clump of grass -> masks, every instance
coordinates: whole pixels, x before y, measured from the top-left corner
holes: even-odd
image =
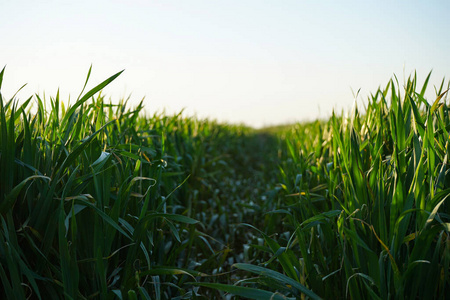
[[[118,105],[106,104],[102,96],[93,97],[119,75],[120,71],[80,97],[73,106],[65,107],[58,95],[50,99],[51,111],[45,109],[46,101],[36,96],[38,110],[33,117],[29,112],[30,98],[19,107],[14,99],[6,102],[0,98],[0,192],[1,231],[0,236],[0,274],[3,298],[19,299],[31,296],[42,299],[66,297],[71,298],[133,298],[135,294],[147,299],[151,296],[172,298],[173,293],[183,295],[187,293],[182,287],[187,278],[203,275],[193,269],[183,269],[201,257],[186,254],[196,239],[202,237],[194,225],[199,222],[187,216],[186,204],[174,200],[179,178],[188,176],[187,171],[172,161],[179,158],[170,154],[175,143],[166,144],[166,140],[179,117],[170,118],[155,116],[149,120],[141,117],[142,102],[136,109],[126,109],[126,102]],[[182,146],[190,135],[180,136]],[[4,68],[0,74],[0,88],[4,72]]]
[[[98,92],[118,76],[119,72],[79,97],[73,105],[67,107],[57,94],[55,98],[43,99],[37,95],[28,99],[19,106],[17,100],[0,97],[0,298],[73,298],[172,299],[176,297],[191,298],[213,298],[219,295],[218,290],[199,290],[189,281],[230,282],[230,265],[244,260],[242,244],[250,233],[236,225],[246,220],[256,220],[255,206],[247,206],[247,197],[260,198],[259,193],[271,185],[256,188],[265,179],[264,155],[248,155],[248,147],[255,153],[262,146],[272,151],[274,147],[267,147],[248,127],[222,124],[212,121],[159,114],[145,115],[142,102],[135,108],[128,108],[126,99],[118,104],[107,103]],[[4,68],[0,74],[0,92],[4,72]],[[91,75],[89,69],[86,85]]]
[[[445,101],[448,90],[444,90],[444,80],[436,92],[436,98],[431,105],[424,98],[430,74],[420,90],[417,89],[417,80],[415,75],[407,80],[402,97],[399,85],[393,80],[370,97],[363,115],[356,106],[349,117],[333,115],[328,122],[316,122],[308,124],[299,124],[282,132],[281,138],[285,145],[282,149],[282,154],[279,181],[280,201],[271,214],[276,217],[276,225],[267,226],[262,234],[272,256],[269,267],[283,272],[292,279],[307,286],[323,298],[428,299],[448,299],[450,256],[449,232],[450,218],[450,204],[448,198],[450,191],[450,178],[448,174],[450,111]],[[285,231],[287,238],[272,239],[269,234]],[[301,296],[291,284],[286,294]],[[280,266],[274,264],[275,257]],[[277,280],[284,284],[288,281]]]

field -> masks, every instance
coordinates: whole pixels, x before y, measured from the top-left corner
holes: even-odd
[[[420,87],[414,74],[401,86],[395,78],[368,98],[364,108],[333,115],[327,120],[255,130],[247,127],[185,117],[181,115],[145,114],[142,104],[130,108],[126,99],[117,104],[108,103],[100,91],[117,77],[118,73],[78,97],[75,103],[67,105],[58,96],[43,100],[36,95],[20,102],[1,94],[0,103],[0,299],[391,299],[450,299],[450,195],[449,153],[450,110],[446,103],[448,84],[435,87],[435,99],[424,99],[430,75]],[[0,87],[5,72],[4,68],[0,75]]]

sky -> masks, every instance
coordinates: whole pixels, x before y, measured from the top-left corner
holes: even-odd
[[[3,97],[9,99],[24,83],[28,85],[15,96],[23,101],[33,94],[55,96],[58,89],[63,100],[73,103],[83,87],[91,63],[92,72],[88,87],[93,87],[110,76],[124,69],[123,73],[102,92],[112,103],[129,96],[131,104],[135,105],[143,99],[146,111],[151,114],[165,110],[169,115],[184,110],[185,115],[259,127],[328,117],[333,110],[350,110],[355,100],[354,94],[359,90],[357,101],[362,105],[369,95],[388,82],[395,74],[401,86],[406,78],[416,70],[420,85],[432,69],[431,85],[438,85],[445,76],[450,77],[450,38],[450,1],[307,1],[279,0],[275,1],[251,0],[206,1],[194,0],[185,1],[103,0],[54,1],[0,0],[0,68],[6,66],[2,89]],[[431,87],[427,96],[431,102],[435,96]]]

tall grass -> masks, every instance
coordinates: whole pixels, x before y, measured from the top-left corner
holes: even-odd
[[[380,299],[445,299],[449,297],[450,272],[450,203],[448,199],[450,188],[448,170],[450,111],[445,101],[448,90],[444,90],[444,81],[436,90],[436,98],[431,105],[424,98],[430,74],[421,89],[417,88],[416,75],[408,79],[402,91],[396,80],[391,80],[384,89],[380,89],[370,97],[363,114],[355,107],[348,117],[334,115],[326,122],[317,122],[310,124],[300,124],[288,129],[282,134],[283,150],[279,180],[280,184],[281,200],[272,213],[279,215],[277,223],[284,226],[266,227],[265,240],[270,247],[269,253],[276,257],[281,269],[272,260],[268,267],[281,270],[296,282],[303,283],[323,298]],[[287,237],[276,242],[267,235],[284,230]],[[293,287],[289,294],[296,294]]]
[[[100,91],[118,76],[119,72],[80,96],[73,105],[66,105],[57,95],[53,98],[30,97],[20,105],[16,99],[6,100],[0,93],[0,298],[77,299],[205,299],[239,297],[254,299],[318,298],[331,299],[448,298],[450,257],[450,218],[448,161],[450,120],[443,81],[432,104],[424,98],[430,75],[419,90],[415,74],[401,88],[395,79],[370,97],[363,112],[356,107],[349,115],[334,115],[328,120],[257,131],[244,126],[220,124],[213,121],[160,114],[149,115],[144,112],[142,102],[134,108],[128,108],[128,99],[116,104],[106,102]],[[0,72],[0,92],[4,72]]]
[[[242,137],[250,130],[241,126],[218,125],[213,122],[160,115],[145,117],[142,111],[142,103],[133,109],[128,109],[125,101],[117,105],[107,103],[98,92],[118,76],[120,71],[80,97],[74,105],[65,107],[58,94],[48,100],[35,96],[35,115],[30,112],[33,101],[31,97],[19,107],[15,99],[7,101],[0,99],[0,211],[1,215],[0,248],[0,298],[17,299],[35,297],[40,299],[79,298],[168,299],[176,297],[195,297],[195,291],[186,281],[194,281],[204,275],[201,271],[220,272],[229,250],[226,245],[232,244],[235,238],[228,229],[218,233],[217,227],[228,228],[228,220],[243,221],[237,216],[231,216],[231,211],[221,208],[228,200],[217,192],[218,183],[224,178],[234,178],[233,162],[228,161],[241,145]],[[4,72],[4,68],[0,74],[0,88]],[[202,226],[193,217],[204,221]],[[218,236],[215,240],[209,234]]]

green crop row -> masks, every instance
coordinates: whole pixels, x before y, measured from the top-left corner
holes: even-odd
[[[128,108],[128,99],[116,104],[106,102],[100,91],[118,76],[119,72],[86,93],[82,92],[73,105],[64,104],[58,97],[43,100],[36,94],[20,104],[14,97],[7,101],[0,95],[0,298],[17,299],[215,299],[237,297],[256,299],[297,299],[302,298],[349,299],[445,299],[449,297],[450,269],[450,178],[448,166],[450,119],[443,83],[436,91],[437,99],[430,105],[424,98],[430,75],[418,92],[416,76],[409,78],[402,90],[394,80],[371,96],[363,112],[355,108],[349,116],[332,116],[329,120],[261,130],[174,115],[145,115],[142,101],[136,108]],[[0,72],[0,92],[4,72]]]
[[[437,97],[431,105],[423,98],[431,73],[418,92],[416,76],[410,77],[401,90],[397,81],[391,80],[384,89],[380,89],[370,97],[363,113],[355,107],[349,115],[339,117],[334,114],[328,121],[297,125],[284,131],[281,138],[285,143],[279,179],[284,199],[274,211],[279,217],[277,224],[282,224],[289,237],[270,250],[276,254],[284,272],[297,282],[306,283],[308,287],[325,299],[345,298],[356,299],[445,299],[449,297],[450,277],[450,201],[449,150],[450,110],[444,101],[448,90],[444,90],[444,81],[436,91]],[[273,227],[271,232],[280,231],[280,227]]]

